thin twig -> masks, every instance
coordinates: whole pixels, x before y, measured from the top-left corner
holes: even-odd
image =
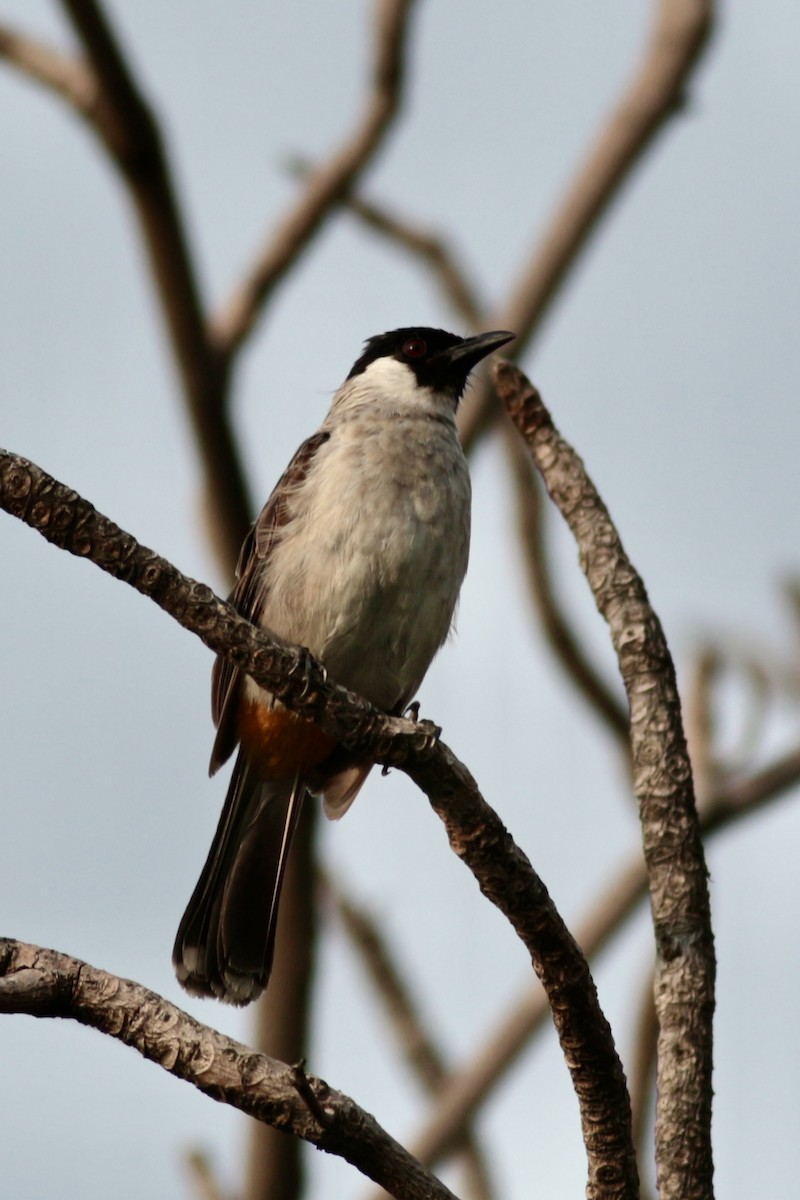
[[[656,1008],[659,1022],[656,1156],[659,1194],[663,1200],[706,1200],[714,1194],[711,1139],[712,1063],[715,962],[706,866],[673,664],[662,628],[603,503],[577,455],[559,435],[535,388],[516,367],[501,361],[493,371],[498,394],[525,441],[548,490],[577,540],[583,569],[598,608],[608,624],[630,706],[634,788],[638,799],[656,943]]]
[[[220,1183],[213,1168],[209,1155],[203,1150],[195,1148],[188,1151],[184,1156],[184,1160],[196,1200],[230,1200]]]
[[[64,954],[8,939],[0,939],[0,1013],[22,1013],[41,1018],[70,1018],[117,1039],[166,1071],[192,1084],[204,1094],[347,1160],[393,1195],[404,1200],[454,1200],[451,1192],[419,1164],[349,1097],[329,1087],[323,1080],[310,1076],[306,1078],[328,1121],[321,1124],[296,1090],[294,1068],[266,1056],[202,1024],[156,993]]]
[[[654,1002],[654,980],[652,966],[648,966],[640,996],[634,1041],[634,1047],[630,1077],[631,1100],[633,1116],[633,1134],[641,1172],[650,1149],[649,1138],[650,1130],[649,1119],[654,1089],[658,1039],[658,1025]],[[641,1200],[650,1200],[643,1187]]]
[[[556,208],[555,214],[504,306],[492,317],[491,327],[515,330],[517,337],[510,356],[517,360],[528,347],[544,316],[582,250],[607,209],[668,120],[683,109],[690,74],[698,62],[713,27],[714,0],[656,0],[653,28],[638,69]],[[459,424],[465,448],[471,446],[496,411],[491,387],[485,382],[474,388],[461,409]]]
[[[188,579],[164,559],[139,544],[71,490],[19,456],[4,451],[0,453],[0,507],[32,527],[54,545],[85,558],[147,596],[212,649],[239,667],[290,709],[310,719],[359,757],[402,769],[424,791],[445,828],[452,850],[467,864],[483,892],[505,915],[530,953],[532,963],[547,992],[554,1021],[578,1099],[589,1170],[587,1196],[592,1200],[618,1200],[639,1195],[631,1133],[629,1100],[622,1069],[585,960],[557,912],[547,890],[494,811],[484,801],[471,775],[440,740],[432,723],[386,716],[362,699],[328,681],[323,666],[302,648],[280,645],[248,623],[205,586]]]
[[[720,659],[715,650],[708,648],[698,654],[693,665],[686,706],[686,732],[693,768],[698,804],[702,808],[704,798],[710,795],[717,778],[714,745],[713,689],[720,667]]]
[[[416,1077],[430,1093],[434,1093],[448,1073],[444,1060],[427,1029],[417,1004],[388,944],[372,915],[346,895],[341,886],[328,876],[324,879],[326,889],[334,901],[337,914],[366,971],[373,988],[380,999],[396,1040]]]
[[[82,115],[86,114],[95,101],[97,93],[97,81],[93,73],[84,63],[74,60],[41,42],[4,24],[0,28],[0,56],[28,77],[60,95],[77,111]]]
[[[313,172],[299,201],[281,222],[257,255],[247,274],[214,321],[212,331],[215,345],[223,358],[230,359],[247,337],[278,285],[347,192],[373,160],[391,128],[401,106],[405,79],[408,32],[414,0],[377,0],[375,14],[375,38],[369,95],[355,131],[327,161]]]
[[[424,228],[395,213],[383,203],[348,190],[339,200],[340,207],[357,218],[364,227],[418,258],[433,275],[443,296],[469,330],[478,330],[482,325],[485,309],[478,297],[477,289],[468,278],[464,267],[447,241],[442,235]],[[310,163],[301,156],[295,156],[288,163],[289,170],[302,179],[313,172]]]
[[[527,987],[472,1059],[448,1080],[410,1145],[416,1158],[430,1167],[447,1155],[463,1129],[489,1100],[495,1089],[537,1033],[545,1027],[549,1011],[543,990]],[[701,815],[703,837],[710,838],[742,819],[756,813],[800,785],[800,747],[748,778],[726,782],[710,799]],[[587,908],[588,915],[579,928],[575,937],[588,959],[594,959],[606,946],[611,938],[621,931],[647,893],[647,872],[640,853],[616,873]]]
[[[334,900],[337,912],[352,943],[357,950],[375,992],[380,999],[396,1040],[418,1079],[430,1095],[435,1095],[450,1074],[443,1057],[426,1027],[418,1006],[386,939],[372,915],[346,895],[341,886],[329,877],[324,877],[325,887]],[[472,1131],[467,1130],[458,1148],[461,1153],[464,1167],[466,1190],[476,1200],[489,1200],[493,1193],[484,1155]]]

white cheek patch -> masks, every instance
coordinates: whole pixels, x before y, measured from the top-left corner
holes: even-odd
[[[420,387],[413,371],[410,367],[394,358],[382,358],[374,361],[357,377],[351,382],[355,385],[354,390],[362,396],[367,392],[371,398],[378,395],[390,397],[396,409],[407,409],[440,411],[444,403],[453,404],[433,389]]]

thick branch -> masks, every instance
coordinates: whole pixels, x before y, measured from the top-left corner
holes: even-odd
[[[412,1145],[412,1151],[419,1161],[432,1166],[449,1152],[462,1130],[488,1100],[497,1086],[531,1040],[545,1025],[549,1010],[544,991],[527,987],[472,1060],[447,1080]],[[727,783],[716,792],[701,813],[703,836],[713,836],[744,817],[756,813],[800,784],[800,748],[749,778]],[[647,871],[638,853],[611,881],[588,906],[588,915],[575,936],[587,958],[591,959],[601,952],[611,938],[621,930],[647,892]]]
[[[27,1014],[36,1017],[68,1017],[117,1039],[172,1074],[187,1081],[214,1100],[225,1103],[276,1128],[306,1140],[321,1150],[341,1156],[400,1200],[454,1200],[450,1190],[423,1168],[349,1097],[329,1087],[324,1081],[261,1054],[202,1024],[160,996],[132,981],[124,980],[61,953],[0,938],[0,1012]]]
[[[517,335],[512,357],[518,358],[528,346],[569,271],[608,208],[668,120],[682,108],[689,78],[709,38],[714,18],[714,0],[656,0],[653,28],[641,64],[558,205],[550,225],[536,244],[530,263],[525,267],[504,307],[492,318],[491,327],[513,329]],[[465,448],[483,432],[494,411],[494,396],[489,385],[476,386],[461,409],[460,427]]]
[[[409,23],[415,0],[377,0],[375,16],[376,28],[370,92],[356,130],[325,164],[314,170],[298,203],[279,225],[258,255],[245,278],[214,323],[213,334],[216,346],[223,357],[230,358],[249,334],[275,289],[344,196],[374,159],[393,123],[402,102]]]
[[[707,1200],[712,1194],[713,1162],[711,1148],[712,1051],[715,963],[705,860],[673,664],[659,620],[651,607],[643,584],[624,551],[615,528],[580,459],[556,431],[538,393],[517,368],[503,362],[495,368],[495,382],[500,397],[527,444],[549,492],[567,522],[579,547],[581,563],[599,610],[608,623],[630,707],[634,786],[638,798],[656,944],[656,1006],[659,1022],[656,1152],[659,1189],[662,1200]]]
[[[292,709],[310,718],[356,754],[403,769],[426,794],[444,825],[453,851],[469,866],[484,894],[504,913],[524,943],[546,991],[579,1102],[589,1166],[588,1196],[594,1200],[636,1196],[638,1188],[630,1127],[630,1107],[623,1073],[584,958],[559,916],[543,884],[492,809],[486,804],[469,772],[433,734],[431,724],[387,717],[358,697],[326,681],[324,670],[304,649],[276,644],[241,618],[207,587],[186,578],[164,559],[142,547],[80,497],[19,456],[0,451],[0,507],[37,529],[49,542],[91,561],[148,596],[217,653],[221,653]]]

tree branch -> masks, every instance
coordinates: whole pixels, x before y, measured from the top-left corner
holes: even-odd
[[[471,1060],[448,1079],[411,1145],[415,1158],[431,1167],[451,1150],[464,1127],[469,1124],[534,1036],[544,1027],[549,1011],[546,997],[542,989],[526,987],[524,992]],[[800,752],[798,748],[752,776],[735,782],[728,782],[715,793],[701,813],[702,830],[705,837],[712,837],[743,817],[756,813],[800,784]],[[604,949],[611,937],[620,932],[647,892],[647,871],[638,853],[629,863],[619,870],[588,907],[588,915],[577,931],[576,939],[588,959],[592,959]]]
[[[61,96],[81,115],[86,116],[96,97],[97,81],[85,64],[71,59],[52,48],[6,25],[0,25],[0,56],[25,75]]]
[[[581,563],[599,610],[608,624],[629,701],[635,790],[638,799],[656,943],[656,1006],[659,1022],[656,1151],[659,1193],[663,1200],[705,1200],[713,1194],[711,1137],[712,1061],[715,962],[706,866],[673,665],[660,622],[650,604],[643,584],[626,555],[610,517],[576,453],[557,433],[535,387],[509,362],[494,367],[497,392],[526,442],[549,492],[571,529],[580,550]]]
[[[435,1096],[447,1078],[449,1073],[443,1057],[426,1027],[410,989],[378,925],[369,912],[357,904],[329,877],[324,877],[324,883],[335,903],[337,913],[364,966],[374,990],[381,1002],[398,1044],[415,1075],[429,1095]],[[461,1152],[467,1189],[475,1200],[490,1200],[492,1191],[484,1156],[478,1141],[471,1130],[466,1130],[457,1149]]]
[[[76,61],[8,27],[0,27],[0,55],[11,64],[64,99],[101,142],[124,183],[137,216],[205,471],[208,494],[214,496],[214,505],[205,505],[212,525],[212,541],[224,570],[231,574],[254,510],[225,408],[229,380],[224,362],[209,341],[197,279],[183,220],[156,119],[142,95],[103,12],[95,0],[61,0],[86,48],[88,62]]]
[[[527,349],[549,307],[581,251],[598,226],[603,215],[668,120],[683,108],[688,80],[709,39],[714,19],[714,0],[656,0],[653,28],[641,63],[559,204],[551,223],[537,243],[528,266],[523,271],[503,308],[492,317],[491,327],[512,329],[518,334],[511,357],[518,358]],[[486,383],[477,384],[461,408],[459,424],[465,448],[481,435],[496,410],[492,388]]]
[[[93,0],[61,0],[64,8],[82,41],[96,81],[95,102],[79,110],[100,137],[122,177],[136,211],[162,311],[179,370],[186,402],[206,472],[208,496],[214,496],[214,505],[206,504],[207,515],[214,522],[212,541],[224,567],[231,573],[253,514],[253,506],[227,414],[228,375],[223,359],[217,354],[209,338],[194,262],[158,123],[137,82],[100,4]]]
[[[648,963],[640,998],[634,1040],[631,1073],[631,1095],[634,1139],[640,1168],[649,1149],[650,1111],[657,1059],[658,1037],[658,1023],[654,1003],[654,982],[652,966]],[[643,1187],[642,1200],[650,1200]]]
[[[465,270],[445,238],[437,233],[413,223],[395,213],[386,205],[364,197],[350,190],[338,202],[341,208],[354,216],[367,229],[417,257],[434,277],[444,298],[468,328],[477,331],[483,324],[485,310],[478,298],[477,290],[467,277]],[[295,156],[288,164],[290,172],[304,179],[312,173],[312,166],[301,156]]]
[[[73,1019],[114,1038],[212,1098],[348,1161],[400,1200],[454,1200],[452,1193],[413,1158],[352,1100],[314,1076],[304,1076],[304,1088],[298,1088],[297,1069],[260,1054],[199,1022],[160,996],[132,981],[124,980],[63,954],[7,939],[0,939],[0,1012]],[[305,1097],[308,1090],[314,1102]]]
[[[242,282],[214,321],[212,335],[219,354],[229,361],[249,334],[275,289],[344,196],[374,159],[393,123],[402,103],[408,32],[414,0],[377,0],[375,12],[375,38],[370,92],[355,131],[325,164],[314,170],[299,201],[281,222],[258,255]]]
[[[385,715],[362,699],[327,681],[323,667],[303,648],[280,645],[248,623],[204,585],[188,579],[164,559],[139,544],[72,491],[17,455],[0,451],[0,506],[37,530],[51,543],[91,561],[149,597],[213,650],[225,656],[294,711],[311,719],[357,755],[404,770],[426,794],[445,827],[452,850],[468,865],[483,892],[509,920],[530,953],[533,964],[547,992],[557,1030],[578,1099],[589,1166],[587,1193],[591,1200],[615,1200],[639,1195],[631,1134],[629,1101],[622,1069],[585,960],[557,912],[543,884],[494,811],[485,803],[471,774],[436,737],[435,727]]]
[[[518,527],[530,593],[547,639],[564,672],[629,758],[630,752],[630,720],[627,710],[591,663],[566,615],[565,606],[558,603],[553,590],[552,579],[545,544],[545,525],[539,481],[532,468],[530,456],[510,426],[506,425],[504,437],[516,495]]]

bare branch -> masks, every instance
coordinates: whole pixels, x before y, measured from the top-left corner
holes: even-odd
[[[212,335],[220,356],[229,361],[247,337],[275,289],[344,196],[374,159],[393,123],[402,103],[408,31],[414,0],[377,0],[375,14],[376,27],[370,92],[355,131],[325,164],[314,170],[299,201],[281,222],[258,255],[246,276],[213,324]]]
[[[539,480],[532,468],[530,457],[519,438],[508,424],[503,424],[504,437],[516,495],[518,527],[530,593],[548,641],[565,673],[629,757],[630,753],[629,732],[630,719],[627,710],[593,666],[567,618],[565,606],[558,602],[554,593],[551,572],[546,550],[545,525]]]
[[[468,279],[465,270],[445,238],[439,234],[425,229],[392,212],[388,206],[349,191],[339,201],[340,206],[358,219],[363,226],[419,258],[433,275],[445,299],[469,329],[479,330],[483,322],[484,307],[479,300],[476,288]],[[291,172],[303,179],[313,172],[310,164],[300,156],[296,156],[288,164]]]
[[[550,225],[536,245],[531,261],[523,271],[504,307],[492,319],[492,327],[512,329],[518,334],[511,356],[518,359],[529,345],[567,274],[604,214],[667,121],[683,108],[689,76],[698,62],[713,28],[714,0],[657,0],[653,28],[641,63],[558,206]],[[460,427],[465,448],[482,433],[495,410],[490,386],[476,386],[460,411]]]
[[[325,876],[325,886],[335,903],[337,913],[350,940],[357,951],[375,992],[379,996],[398,1043],[417,1078],[430,1093],[435,1091],[447,1073],[443,1059],[425,1027],[421,1015],[398,965],[374,919],[364,908],[356,904],[330,877]]]
[[[631,1136],[629,1101],[622,1069],[585,960],[557,912],[543,884],[494,811],[485,803],[472,776],[444,745],[431,724],[386,716],[362,699],[327,681],[323,667],[303,648],[280,645],[248,623],[205,586],[186,578],[164,559],[142,547],[80,497],[19,456],[0,451],[0,507],[36,529],[51,543],[87,559],[146,595],[216,652],[221,653],[293,710],[309,718],[358,756],[404,770],[424,792],[444,825],[453,851],[468,865],[483,892],[509,920],[526,947],[548,994],[555,1024],[579,1102],[589,1169],[589,1200],[608,1200],[639,1195]]]
[[[213,541],[223,566],[231,573],[252,515],[252,505],[226,413],[227,374],[208,337],[197,276],[158,124],[140,91],[101,7],[93,0],[61,0],[84,45],[89,63],[77,63],[21,36],[6,33],[0,41],[0,50],[17,66],[61,95],[99,138],[121,176],[136,213],[206,473],[208,491],[216,500],[208,509],[214,520]]]
[[[627,557],[607,511],[576,453],[558,434],[536,390],[516,367],[502,362],[494,368],[497,392],[526,442],[548,490],[568,524],[579,547],[582,566],[599,610],[608,623],[630,707],[635,791],[638,799],[656,942],[656,1005],[659,1023],[656,1152],[659,1193],[664,1200],[705,1200],[712,1195],[713,1165],[710,1134],[712,1087],[712,1021],[714,1005],[715,962],[706,869],[673,664],[660,623],[650,604],[643,583]]]
[[[0,25],[0,56],[22,73],[63,97],[70,105],[82,114],[86,113],[94,101],[97,87],[94,75],[83,63],[73,60],[41,42],[5,25]]]
[[[634,1141],[641,1166],[649,1149],[648,1141],[650,1108],[654,1087],[658,1040],[658,1024],[654,1002],[654,981],[652,967],[648,965],[639,1003],[639,1011],[635,1035],[630,1087],[633,1117]],[[643,1190],[642,1200],[649,1200]]]
[[[314,878],[316,867],[315,836],[319,823],[317,806],[306,804],[296,831],[283,887],[276,942],[275,965],[269,987],[255,1007],[253,1036],[255,1048],[287,1062],[296,1063],[306,1055],[309,1046],[318,918],[316,890],[308,884]],[[242,1200],[294,1200],[304,1194],[306,1164],[301,1145],[296,1140],[283,1138],[280,1132],[262,1123],[254,1126],[251,1132]]]
[[[713,649],[709,648],[697,655],[693,668],[686,705],[686,729],[698,800],[701,807],[704,799],[710,794],[717,777],[714,749],[713,686],[720,668],[719,656]]]
[[[196,1148],[188,1151],[184,1156],[185,1165],[196,1200],[232,1200],[225,1192],[215,1174],[212,1163],[207,1153],[200,1149]]]
[[[776,760],[772,764],[745,778],[736,780],[728,780],[718,788],[703,806],[701,812],[702,830],[706,836],[725,828],[743,815],[756,811],[798,784],[800,780],[800,748]]]
[[[177,1077],[186,1080],[205,1094],[348,1161],[400,1200],[454,1200],[451,1192],[419,1164],[349,1097],[329,1087],[323,1080],[308,1075],[307,1082],[327,1119],[322,1124],[298,1090],[293,1069],[197,1022],[181,1009],[137,983],[120,978],[63,954],[7,939],[0,939],[0,1012],[72,1019],[113,1037]]]
[[[380,999],[398,1043],[415,1074],[429,1094],[435,1095],[449,1074],[445,1061],[428,1031],[410,990],[384,936],[370,913],[354,901],[327,875],[323,881],[335,903],[337,912],[352,943],[357,950],[375,991]],[[476,1200],[489,1200],[492,1190],[483,1154],[472,1132],[468,1129],[458,1149],[462,1152],[468,1191]]]
[[[540,988],[527,988],[471,1061],[452,1076],[443,1087],[431,1112],[426,1118],[411,1145],[416,1159],[432,1166],[448,1153],[458,1138],[535,1035],[544,1027],[549,1011],[546,996]],[[727,783],[718,790],[700,813],[704,837],[713,836],[738,820],[756,813],[800,784],[800,752],[799,748],[747,779]],[[621,930],[647,892],[647,871],[638,853],[611,881],[588,907],[588,916],[578,930],[576,939],[587,958],[592,959],[604,949],[610,939]]]

